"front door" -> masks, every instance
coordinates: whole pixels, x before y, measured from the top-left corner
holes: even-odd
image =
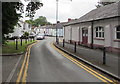
[[[85,44],[85,46],[88,42],[88,29],[87,28],[83,28],[82,31],[82,44]]]

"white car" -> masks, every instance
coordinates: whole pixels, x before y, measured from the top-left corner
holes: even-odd
[[[40,34],[36,36],[37,41],[38,40],[42,40],[45,39],[45,35],[44,34]]]

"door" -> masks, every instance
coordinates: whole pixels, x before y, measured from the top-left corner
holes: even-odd
[[[87,28],[83,28],[82,31],[82,44],[85,44],[85,46],[88,42],[88,29]]]

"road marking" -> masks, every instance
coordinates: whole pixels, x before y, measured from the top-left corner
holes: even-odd
[[[106,83],[109,84],[108,81],[111,83],[115,83],[114,84],[116,83],[102,75],[88,67],[74,58],[65,53],[54,46],[52,42],[51,45],[51,46],[61,54],[65,57],[70,60],[77,65],[82,68],[96,77]]]
[[[25,64],[25,63],[27,56],[27,52],[26,52],[24,60],[21,68],[17,79],[16,82],[16,84],[19,84],[22,74]]]
[[[28,58],[27,59],[25,68],[23,76],[22,81],[23,84],[26,84],[26,80],[28,67],[30,54],[30,51],[31,47],[35,44],[31,45],[28,51]]]
[[[26,84],[26,80],[27,74],[28,65],[30,53],[30,48],[34,45],[40,41],[38,41],[28,46],[27,50],[25,54],[24,60],[21,67],[20,71],[18,75],[18,77],[16,81],[16,84],[19,84],[21,80],[21,79],[23,73],[23,75],[22,82],[22,83]],[[24,69],[24,75],[23,72],[23,71]]]

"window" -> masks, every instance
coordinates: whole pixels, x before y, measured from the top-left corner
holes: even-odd
[[[96,38],[104,38],[104,28],[102,27],[96,27]]]
[[[120,26],[117,26],[116,29],[116,39],[120,39]]]

